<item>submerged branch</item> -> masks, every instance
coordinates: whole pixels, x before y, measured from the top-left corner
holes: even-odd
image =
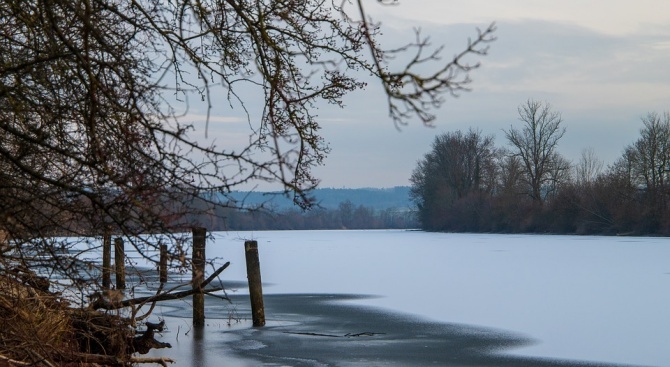
[[[179,299],[195,294],[200,293],[206,294],[218,291],[223,290],[223,287],[216,287],[208,289],[202,289],[210,283],[231,264],[227,262],[218,269],[198,286],[186,291],[172,293],[168,292],[151,296],[128,299],[121,302],[96,302],[91,308],[98,309],[112,310],[129,307],[139,304],[143,304],[151,302],[155,302]],[[223,297],[223,299],[228,299],[227,297]]]

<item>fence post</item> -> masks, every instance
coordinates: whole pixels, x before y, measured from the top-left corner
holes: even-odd
[[[263,299],[260,266],[257,241],[245,241],[245,253],[251,305],[253,326],[256,327],[261,327],[265,325],[264,304]]]
[[[115,266],[116,274],[116,289],[120,290],[125,288],[125,265],[124,261],[125,257],[124,242],[122,238],[116,237],[114,243]]]
[[[199,290],[204,279],[205,266],[206,258],[205,253],[206,229],[201,227],[196,227],[192,229],[193,239],[192,266],[192,287]],[[193,326],[204,326],[205,322],[204,307],[204,293],[198,292],[193,294]]]
[[[167,245],[160,245],[160,250],[159,273],[159,280],[161,284],[163,284],[167,282],[167,261],[168,257],[167,250]]]
[[[110,276],[111,268],[111,234],[109,229],[105,229],[103,236],[103,242],[102,265],[102,289],[109,289],[111,284],[111,274]]]

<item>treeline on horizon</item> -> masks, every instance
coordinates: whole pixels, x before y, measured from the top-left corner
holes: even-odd
[[[222,206],[213,206],[203,203],[210,208],[190,211],[192,212],[183,219],[187,222],[197,223],[213,231],[240,230],[306,230],[329,229],[411,229],[418,228],[416,213],[408,208],[391,208],[379,209],[362,205],[355,205],[351,200],[345,200],[335,208],[329,208],[315,207],[307,211],[296,208],[274,211],[263,208],[244,209]]]
[[[492,136],[484,136],[476,130],[450,132],[436,136],[431,149],[417,164],[411,178],[412,186],[411,195],[418,208],[418,218],[422,229],[430,231],[485,232],[628,235],[670,235],[670,213],[668,209],[670,158],[670,114],[650,113],[643,118],[639,138],[623,149],[621,156],[606,168],[590,147],[584,150],[578,162],[570,162],[558,153],[558,142],[565,132],[560,114],[552,109],[548,103],[530,100],[519,106],[520,128],[512,127],[505,131],[508,147],[495,147]]]
[[[388,188],[316,188],[306,193],[313,207],[329,209],[337,209],[341,203],[349,201],[356,206],[363,206],[376,209],[399,208],[406,208],[412,206],[409,196],[410,186],[397,186]],[[234,191],[224,195],[218,195],[219,201],[232,202],[235,206],[250,207],[262,206],[273,211],[283,211],[297,208],[292,197],[281,192]]]

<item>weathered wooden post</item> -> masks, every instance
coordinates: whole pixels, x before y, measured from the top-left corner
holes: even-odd
[[[206,229],[201,227],[196,227],[192,229],[193,239],[192,268],[192,288],[199,290],[204,279],[205,265],[206,260],[205,253]],[[197,292],[193,294],[193,326],[205,326],[204,303],[204,294],[201,292]]]
[[[125,288],[125,265],[124,261],[125,257],[124,242],[122,238],[116,237],[114,243],[115,266],[116,280],[116,289],[120,290]]]
[[[263,299],[260,266],[257,241],[245,241],[245,253],[250,296],[253,326],[260,327],[265,326],[264,304]]]
[[[102,266],[102,289],[109,289],[111,284],[111,235],[110,230],[106,229],[103,235],[103,243]]]
[[[160,250],[159,273],[159,280],[161,284],[163,284],[167,282],[167,261],[168,257],[167,250],[167,245],[160,245]]]

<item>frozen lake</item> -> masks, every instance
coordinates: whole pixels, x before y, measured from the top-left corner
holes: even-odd
[[[243,241],[251,239],[258,241],[265,295],[277,306],[282,299],[294,299],[293,306],[284,307],[281,315],[265,314],[276,325],[288,314],[301,318],[301,308],[322,305],[313,295],[323,295],[355,308],[344,309],[342,317],[383,317],[387,315],[405,315],[409,323],[402,321],[394,326],[464,325],[464,330],[514,336],[533,341],[500,351],[508,355],[568,361],[597,362],[615,365],[670,366],[670,240],[665,238],[427,233],[418,231],[389,230],[385,231],[308,231],[216,232],[207,245],[207,257],[231,262],[231,266],[221,275],[223,282],[240,287],[229,291],[240,309],[248,307],[246,276]],[[265,334],[250,329],[250,321],[231,328],[225,326],[230,310],[219,300],[207,300],[207,319],[213,324],[208,338],[188,341],[184,332],[190,328],[190,308],[182,302],[174,305],[160,304],[153,317],[170,317],[181,325],[177,331],[173,326],[164,340],[173,343],[173,350],[157,350],[155,355],[176,356],[177,366],[194,364],[203,356],[234,366],[252,366],[256,364],[228,358],[232,354],[272,342],[285,343],[281,329],[267,329]],[[301,322],[315,328],[323,327],[322,323]],[[383,310],[381,314],[369,314],[366,310]],[[352,297],[346,295],[371,295],[376,297]],[[271,364],[267,366],[320,364]]]
[[[454,234],[394,230],[390,231],[290,231],[214,233],[215,241],[207,244],[207,258],[218,257],[233,264],[223,274],[223,280],[246,281],[243,240],[258,240],[265,294],[311,293],[376,295],[380,297],[347,301],[405,313],[440,322],[457,323],[500,329],[534,339],[537,343],[507,351],[518,355],[655,366],[670,366],[670,241],[666,238],[599,237],[533,235]],[[246,292],[242,287],[237,294]]]

